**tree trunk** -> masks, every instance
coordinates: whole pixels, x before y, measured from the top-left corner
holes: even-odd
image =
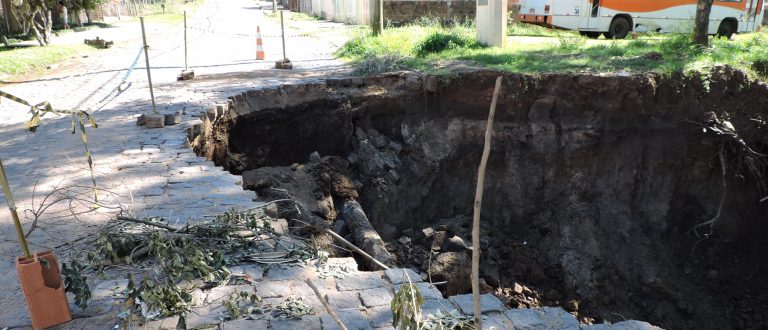
[[[6,28],[9,35],[19,34],[24,31],[22,22],[19,18],[18,11],[14,7],[11,0],[0,0],[0,3],[3,9],[4,16],[6,23]]]
[[[87,19],[87,24],[92,24],[91,16],[90,15],[89,10],[85,10],[85,14]]]
[[[696,44],[707,47],[708,45],[708,40],[709,20],[711,9],[713,4],[713,0],[698,0],[697,11],[696,11],[694,31],[693,38],[693,42]]]
[[[45,40],[38,27],[39,25],[35,21],[36,17],[39,12],[39,8],[35,8],[31,15],[29,16],[27,20],[29,23],[31,28],[34,33],[36,38],[40,45],[41,46],[46,46]]]
[[[51,40],[51,34],[53,25],[52,14],[51,10],[46,10],[46,18],[45,16],[46,21],[45,22],[44,37],[47,44],[50,44]]]

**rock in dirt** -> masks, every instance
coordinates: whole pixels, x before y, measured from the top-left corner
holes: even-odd
[[[372,144],[377,148],[382,148],[388,145],[389,144],[389,140],[386,136],[382,135],[381,135],[374,137],[372,140]]]
[[[272,186],[272,182],[271,178],[267,175],[265,175],[259,171],[247,171],[242,174],[243,189],[250,190],[257,190],[270,187]]]
[[[575,300],[576,299],[571,299],[566,302],[564,307],[565,307],[566,310],[570,312],[577,312],[579,309],[579,301]]]
[[[429,270],[433,278],[439,278],[448,282],[446,287],[446,295],[451,296],[467,292],[471,289],[470,282],[471,260],[467,253],[463,252],[446,252],[437,255],[432,261],[431,266]]]
[[[450,252],[462,252],[467,250],[468,249],[464,241],[461,237],[457,236],[454,236],[446,240],[444,245],[443,246],[443,251]]]
[[[516,281],[513,285],[512,290],[515,294],[522,295],[523,293],[524,287],[518,283]]]
[[[315,151],[309,155],[309,162],[312,163],[317,163],[321,161],[321,157],[318,151]]]

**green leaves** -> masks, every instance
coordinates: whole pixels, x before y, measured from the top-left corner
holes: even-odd
[[[174,284],[168,284],[158,283],[150,279],[143,279],[138,287],[135,288],[127,295],[136,297],[143,317],[150,319],[156,317],[165,317],[183,314],[189,312],[192,296],[187,292]]]
[[[251,293],[244,291],[238,293],[236,292],[231,293],[227,298],[222,301],[222,305],[228,310],[222,315],[224,320],[231,320],[240,318],[242,316],[250,320],[254,314],[264,314],[270,310],[269,306],[264,304],[263,303],[262,297],[255,293]]]
[[[422,325],[421,306],[424,302],[424,298],[415,285],[409,281],[408,283],[402,285],[400,289],[396,293],[392,301],[390,306],[394,316],[393,319],[393,327],[403,330],[406,329],[422,329]]]
[[[301,297],[290,296],[283,302],[274,308],[273,312],[273,316],[279,318],[301,318],[301,316],[315,314],[315,312],[313,308],[305,303]]]
[[[75,301],[76,305],[83,309],[87,308],[87,303],[91,296],[91,292],[87,283],[87,279],[84,275],[85,271],[85,267],[76,259],[71,262],[71,267],[68,267],[66,263],[62,263],[62,275],[64,276],[65,292],[72,292],[75,296]]]
[[[426,315],[423,328],[427,330],[449,329],[462,330],[469,330],[474,329],[474,319],[469,316],[463,315],[457,310],[453,309],[451,312],[445,313],[439,310],[433,315]]]

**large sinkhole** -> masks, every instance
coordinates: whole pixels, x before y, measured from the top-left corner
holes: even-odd
[[[505,74],[497,111],[482,208],[481,272],[484,290],[495,294],[511,307],[562,306],[587,323],[638,318],[670,329],[765,329],[768,324],[768,278],[766,208],[766,129],[768,87],[726,67],[719,67],[706,74],[639,75],[625,76],[565,75],[532,76]],[[469,292],[470,227],[477,174],[494,80],[500,73],[481,71],[444,77],[398,74],[377,77],[336,79],[248,92],[231,98],[231,111],[209,117],[206,133],[195,142],[198,151],[243,177],[244,185],[263,200],[288,197],[300,200],[311,217],[340,232],[340,206],[344,200],[357,200],[399,264],[429,272],[434,282],[448,281],[442,288],[448,295]]]

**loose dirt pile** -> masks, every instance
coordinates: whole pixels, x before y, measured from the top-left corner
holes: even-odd
[[[761,329],[768,326],[768,264],[762,256],[767,249],[766,207],[759,201],[766,196],[766,107],[761,104],[768,94],[766,84],[748,80],[742,73],[720,67],[705,75],[640,75],[617,77],[559,75],[531,76],[506,74],[498,110],[483,203],[482,275],[485,289],[495,293],[513,307],[559,305],[578,315],[583,322],[640,319],[668,328]],[[449,294],[468,292],[470,225],[477,166],[481,155],[485,122],[496,72],[470,72],[451,78],[402,74],[379,77],[341,79],[246,93],[233,98],[230,111],[206,122],[204,131],[195,141],[197,150],[235,173],[243,173],[244,185],[263,199],[291,197],[302,201],[315,223],[345,232],[339,209],[344,200],[357,199],[401,266],[413,266],[431,274],[433,281],[447,281],[444,290]],[[714,219],[714,226],[698,226]]]

